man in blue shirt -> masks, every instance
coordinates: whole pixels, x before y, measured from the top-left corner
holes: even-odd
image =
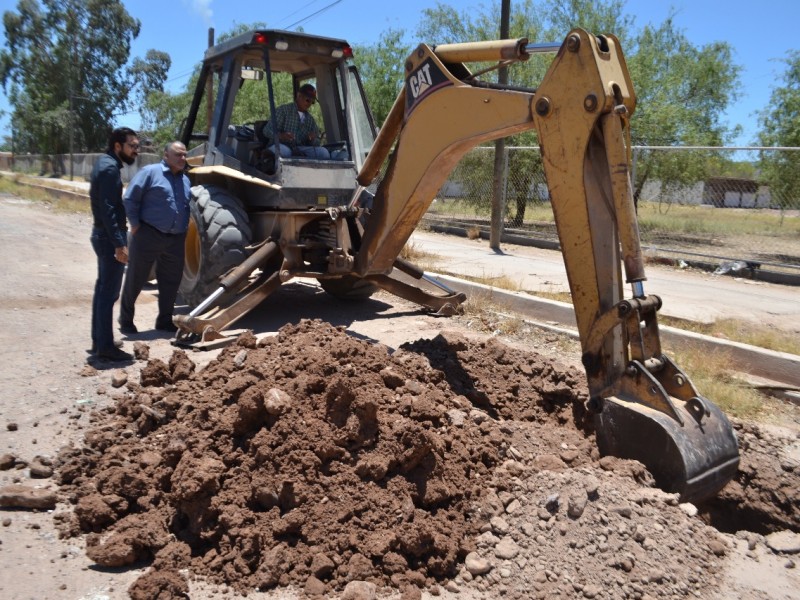
[[[189,221],[190,181],[184,171],[186,167],[186,148],[179,140],[166,145],[162,162],[142,168],[130,182],[124,198],[125,209],[132,234],[128,266],[123,286],[119,320],[120,331],[127,334],[139,333],[134,323],[135,302],[149,278],[154,263],[158,292],[158,314],[155,324],[157,330],[175,332],[177,328],[172,321],[174,306],[183,272],[185,239]]]
[[[123,205],[121,169],[124,163],[129,165],[134,163],[138,154],[139,144],[137,134],[131,128],[123,127],[112,130],[106,152],[94,164],[90,179],[90,201],[93,218],[93,227],[90,239],[98,260],[98,276],[95,284],[92,308],[92,323],[91,328],[92,346],[90,352],[102,360],[121,361],[132,360],[132,355],[121,350],[121,342],[113,340],[113,306],[119,297],[125,265],[128,261],[127,232],[125,209]]]

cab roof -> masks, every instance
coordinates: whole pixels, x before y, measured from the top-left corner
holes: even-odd
[[[246,67],[264,67],[264,49],[269,50],[271,71],[284,72],[300,72],[318,64],[333,63],[352,56],[352,49],[345,40],[312,35],[304,33],[267,29],[259,29],[244,33],[224,41],[209,48],[205,53],[204,63],[217,63],[232,54],[243,55],[242,65]]]

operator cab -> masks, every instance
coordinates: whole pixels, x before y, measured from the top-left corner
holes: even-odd
[[[278,30],[258,30],[239,35],[206,50],[192,105],[180,138],[190,149],[190,164],[194,167],[223,167],[213,170],[217,178],[224,177],[229,188],[242,181],[248,184],[238,186],[237,195],[250,206],[288,209],[339,205],[348,203],[355,186],[355,178],[375,140],[376,129],[357,70],[350,62],[352,51],[347,41]],[[299,90],[309,83],[316,89],[316,101],[308,110],[321,132],[320,144],[336,161],[302,156],[281,157],[274,120],[270,119],[280,105],[293,103]]]

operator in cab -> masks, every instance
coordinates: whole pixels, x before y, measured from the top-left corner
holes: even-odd
[[[301,157],[324,160],[347,160],[347,152],[341,150],[331,153],[321,142],[322,135],[318,126],[309,110],[317,100],[317,94],[314,86],[307,83],[299,87],[293,102],[282,105],[276,108],[274,117],[277,128],[280,147],[280,154],[282,158]],[[266,139],[271,139],[273,134],[271,120],[263,126],[263,134]]]

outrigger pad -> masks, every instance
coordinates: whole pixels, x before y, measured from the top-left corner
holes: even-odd
[[[205,351],[224,347],[236,341],[239,335],[247,331],[246,329],[226,330],[220,333],[213,330],[209,331],[205,331],[203,335],[198,335],[191,332],[179,329],[177,335],[171,342],[172,345],[179,347]]]
[[[683,424],[661,412],[637,403],[613,397],[605,399],[601,412],[595,415],[598,448],[601,454],[637,460],[644,464],[653,475],[658,486],[668,492],[680,494],[681,501],[696,502],[714,495],[735,476],[739,463],[738,441],[732,427],[724,413],[707,399],[697,397],[685,402],[674,400],[677,411],[683,420]]]

